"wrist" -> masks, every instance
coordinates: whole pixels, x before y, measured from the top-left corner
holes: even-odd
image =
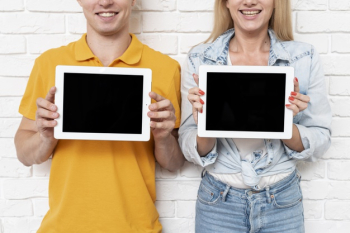
[[[39,132],[37,132],[39,138],[41,142],[45,144],[50,144],[55,143],[59,140],[53,137],[54,136],[48,137]]]
[[[153,135],[155,143],[164,144],[165,144],[174,138],[174,137],[170,132],[169,134],[163,135]]]
[[[197,135],[196,142],[197,146],[197,150],[198,154],[202,157],[207,155],[214,147],[216,142],[216,138],[212,138],[200,137]]]

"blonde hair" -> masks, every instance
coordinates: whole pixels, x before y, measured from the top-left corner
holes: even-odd
[[[275,4],[275,8],[272,14],[271,18],[269,22],[269,28],[273,29],[277,38],[282,41],[289,41],[294,40],[293,33],[292,24],[291,7],[290,0],[274,0]],[[216,0],[214,8],[214,24],[213,29],[210,36],[204,43],[211,42],[218,38],[221,34],[230,29],[234,27],[234,23],[229,10],[226,6],[226,0]]]

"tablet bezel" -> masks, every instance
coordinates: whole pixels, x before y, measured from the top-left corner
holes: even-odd
[[[57,139],[89,140],[135,141],[150,141],[150,119],[147,115],[148,107],[151,103],[151,99],[149,96],[149,92],[151,92],[152,80],[152,70],[145,68],[130,68],[108,67],[73,66],[56,66],[56,77],[55,82],[56,88],[55,103],[58,109],[59,117],[57,120],[57,124],[54,128],[54,137]],[[143,92],[142,115],[142,133],[140,134],[105,133],[92,133],[70,132],[63,132],[63,120],[64,116],[63,111],[64,75],[66,73],[76,73],[95,74],[136,75],[143,76]]]
[[[205,94],[201,97],[205,104],[203,106],[203,113],[198,113],[198,136],[201,137],[229,138],[251,138],[274,139],[289,139],[292,137],[293,117],[293,112],[285,107],[284,128],[283,132],[265,132],[243,131],[222,131],[206,130],[206,124],[207,96],[207,72],[228,73],[228,72],[237,73],[286,73],[285,98],[285,104],[291,104],[288,100],[291,92],[294,91],[294,85],[293,81],[294,77],[294,67],[268,66],[233,66],[211,65],[201,65],[199,68],[199,88],[204,91]]]

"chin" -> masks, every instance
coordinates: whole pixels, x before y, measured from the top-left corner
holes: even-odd
[[[121,32],[122,30],[122,28],[118,27],[104,27],[106,28],[101,27],[96,30],[94,30],[98,32],[98,34],[105,36],[110,36],[115,35]]]
[[[245,26],[241,27],[243,31],[250,32],[248,33],[253,33],[258,32],[264,29],[265,27],[260,26],[262,25],[257,26],[259,25],[248,25],[250,26]]]

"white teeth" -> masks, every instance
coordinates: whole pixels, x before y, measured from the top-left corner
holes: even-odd
[[[241,10],[242,14],[247,15],[255,15],[260,13],[260,11],[242,11]]]
[[[111,17],[115,15],[117,13],[99,13],[100,16],[105,17]]]

